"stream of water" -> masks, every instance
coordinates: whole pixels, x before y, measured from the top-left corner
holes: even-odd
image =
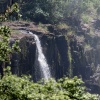
[[[36,44],[37,53],[36,54],[36,58],[39,64],[40,70],[41,72],[40,73],[42,78],[46,79],[44,80],[49,80],[47,79],[51,78],[50,70],[48,65],[47,62],[47,61],[44,55],[42,50],[41,43],[38,36],[30,32],[30,34],[32,34],[34,36]]]

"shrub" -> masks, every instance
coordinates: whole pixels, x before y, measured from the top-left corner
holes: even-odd
[[[33,0],[35,1],[23,2],[22,6],[22,10],[23,18],[27,20],[28,19],[34,20],[38,22],[40,21],[41,22],[48,23],[49,22],[54,23],[58,21],[59,19],[63,17],[62,3],[65,2],[63,0],[59,1],[60,0]]]
[[[100,100],[98,99],[97,99],[96,95],[93,95],[85,91],[85,86],[84,88],[82,80],[77,78],[77,77],[72,78],[74,79],[67,78],[63,78],[59,80],[56,82],[55,80],[51,79],[47,82],[44,82],[44,84],[37,83],[32,82],[28,80],[23,77],[20,77],[22,78],[15,76],[17,75],[13,75],[9,74],[11,75],[6,74],[0,81],[0,99],[3,100]]]

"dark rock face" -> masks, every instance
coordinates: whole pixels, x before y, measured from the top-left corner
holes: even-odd
[[[44,36],[41,38],[42,44],[43,49],[44,53],[46,56],[48,63],[50,66],[51,72],[53,77],[57,79],[63,77],[65,75],[67,75],[69,64],[68,60],[68,56],[67,51],[68,53],[68,48],[67,41],[64,36],[50,36],[46,35],[48,36]]]
[[[32,78],[35,78],[34,75],[35,77],[34,73],[35,69],[34,68],[35,58],[36,46],[34,40],[34,38],[30,36],[31,37],[25,37],[20,40],[20,44],[21,52],[18,54],[13,54],[12,59],[12,71],[13,73],[18,75],[21,76],[23,74],[32,75]]]
[[[80,74],[83,79],[86,78],[86,72],[84,67],[86,66],[86,61],[83,49],[83,47],[78,44],[76,40],[75,38],[74,40],[70,42],[71,51],[72,59],[73,73],[74,76],[80,76]]]

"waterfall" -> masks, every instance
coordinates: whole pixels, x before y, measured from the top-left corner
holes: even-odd
[[[51,78],[50,70],[45,57],[43,53],[40,41],[37,35],[33,34],[34,33],[29,32],[31,35],[32,33],[35,39],[37,49],[36,58],[38,62],[35,63],[39,63],[40,72],[41,76],[41,78],[43,78],[47,80],[50,78]],[[38,69],[38,71],[39,71],[39,70]]]

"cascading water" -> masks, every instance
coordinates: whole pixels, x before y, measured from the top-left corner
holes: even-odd
[[[45,57],[43,53],[40,41],[37,35],[33,34],[34,33],[28,32],[33,35],[35,39],[37,50],[36,57],[38,62],[35,63],[39,63],[40,72],[41,74],[41,78],[45,78],[43,79],[48,80],[50,78],[51,78],[50,70]],[[38,69],[38,71],[39,71],[39,70]]]

